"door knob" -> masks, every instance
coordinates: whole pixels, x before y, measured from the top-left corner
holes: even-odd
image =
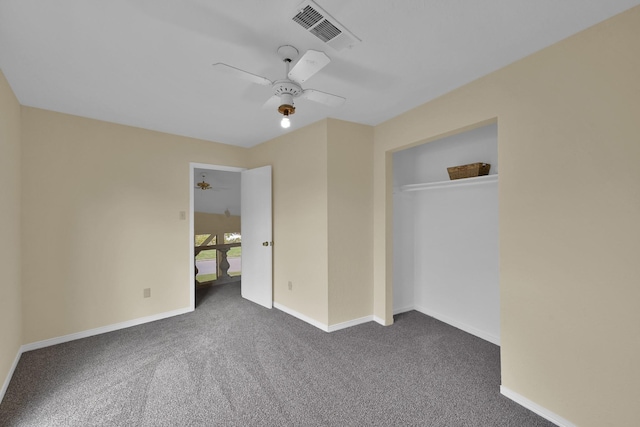
[[[271,242],[266,241],[261,244],[264,246],[269,246],[271,245],[272,247],[273,243]]]

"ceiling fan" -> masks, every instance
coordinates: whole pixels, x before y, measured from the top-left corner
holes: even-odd
[[[329,63],[330,59],[324,52],[313,50],[306,51],[291,69],[291,64],[298,56],[299,52],[295,47],[288,45],[278,47],[277,53],[286,66],[286,74],[284,79],[273,81],[266,78],[232,66],[224,63],[216,63],[212,65],[218,70],[227,72],[256,84],[271,86],[274,94],[264,105],[264,107],[277,107],[278,112],[284,116],[281,122],[282,127],[286,128],[290,126],[289,116],[295,113],[295,109],[293,100],[298,97],[316,102],[332,107],[339,107],[347,100],[343,97],[312,89],[304,89],[300,86]]]
[[[202,190],[225,190],[229,188],[227,187],[214,187],[210,184],[205,181],[205,174],[202,174],[202,180],[201,182],[197,182],[195,187],[194,188]]]

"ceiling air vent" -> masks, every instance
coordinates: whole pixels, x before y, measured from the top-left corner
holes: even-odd
[[[352,46],[361,41],[352,33],[311,0],[307,0],[297,7],[296,13],[292,19],[306,30],[317,37],[332,48],[339,51]]]

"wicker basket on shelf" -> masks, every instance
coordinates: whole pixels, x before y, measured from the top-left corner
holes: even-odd
[[[473,164],[459,165],[461,166],[448,167],[447,169],[450,179],[453,180],[474,177],[488,175],[490,168],[490,164],[484,163],[471,163]]]

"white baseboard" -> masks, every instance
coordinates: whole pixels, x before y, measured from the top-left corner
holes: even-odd
[[[329,332],[328,325],[317,321],[305,315],[287,307],[274,301],[273,307],[305,322],[326,332]]]
[[[166,312],[122,322],[101,327],[75,333],[58,337],[35,342],[24,345],[20,348],[21,353],[54,345],[109,332],[159,320],[187,313],[194,310],[190,308],[185,308]]]
[[[560,427],[576,427],[574,424],[554,413],[546,409],[517,393],[501,385],[500,388],[500,393],[511,400],[515,402],[537,414]]]
[[[415,307],[412,305],[410,306],[394,309],[393,311],[393,315],[394,315],[407,312],[410,311],[415,310]]]
[[[21,357],[22,353],[83,338],[118,330],[175,316],[192,312],[193,308],[185,308],[171,311],[118,323],[75,333],[63,336],[35,342],[23,345],[19,349],[14,361],[6,377],[0,392],[0,402],[3,399],[16,367]]]
[[[6,377],[1,390],[0,391],[0,403],[3,399],[11,379],[16,368],[22,353],[21,349],[19,349],[17,354],[11,367]]]
[[[384,325],[383,321],[375,316],[367,316],[332,325],[327,325],[321,322],[315,320],[290,308],[276,302],[274,302],[273,307],[305,322],[326,332],[332,332],[354,326],[372,321],[375,321]]]
[[[354,326],[373,321],[375,316],[366,316],[360,318],[332,325],[328,326],[328,332],[332,332]]]
[[[372,315],[372,320],[379,324],[383,326],[388,326],[385,323],[384,319],[383,319],[379,317],[374,315],[373,317]]]
[[[432,310],[427,309],[419,306],[415,306],[415,310],[453,326],[466,332],[490,342],[496,345],[500,346],[500,337],[493,335],[457,320],[441,314]]]

